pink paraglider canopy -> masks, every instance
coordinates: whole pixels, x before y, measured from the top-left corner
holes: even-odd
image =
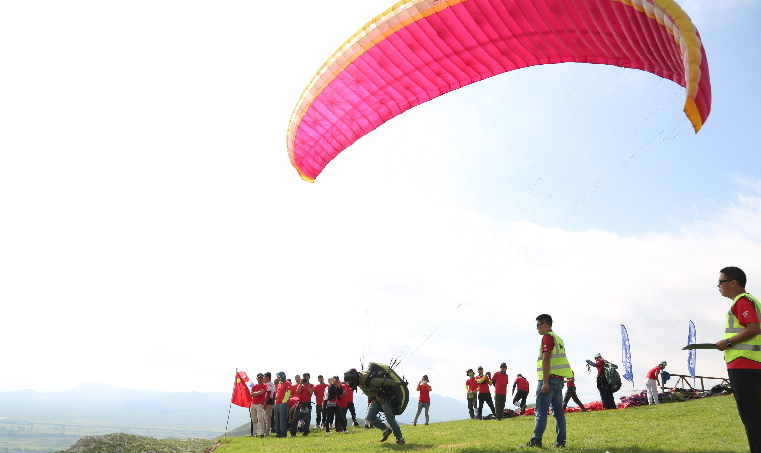
[[[463,86],[512,70],[537,65],[570,62],[604,64],[643,70],[673,81],[686,88],[685,113],[697,132],[710,114],[711,92],[707,61],[699,35],[686,13],[671,0],[413,0],[400,2],[370,22],[338,49],[319,70],[302,94],[292,114],[287,137],[288,152],[292,163],[303,179],[313,182],[327,164],[343,150],[385,122],[411,108]]]

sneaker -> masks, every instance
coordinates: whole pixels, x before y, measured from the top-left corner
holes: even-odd
[[[392,433],[392,429],[391,428],[387,428],[383,433],[382,437],[380,440],[380,442],[385,442]]]
[[[525,444],[518,446],[521,448],[529,448],[531,447],[542,448],[542,445],[533,441],[534,440],[531,440]]]
[[[360,425],[358,422],[354,421],[353,426],[357,427],[361,426]]]
[[[564,444],[556,444],[555,443],[554,448],[564,448],[567,446]]]
[[[346,430],[341,433],[345,434],[349,434],[350,433]]]
[[[405,444],[405,440],[402,436],[402,438],[400,438],[396,440],[396,444],[402,445]]]
[[[326,430],[326,434],[332,434],[332,432],[328,430],[327,432]]]
[[[413,426],[416,426],[416,422],[413,422]]]
[[[430,424],[426,422],[425,425],[426,426],[428,426]]]

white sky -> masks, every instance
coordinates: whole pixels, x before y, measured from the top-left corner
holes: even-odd
[[[555,129],[573,123],[573,99],[553,104],[551,93],[630,92],[645,115],[664,106],[681,111],[681,89],[643,73],[584,65],[502,75],[413,109],[365,137],[330,164],[314,185],[302,182],[288,161],[284,140],[290,113],[304,86],[326,58],[356,30],[392,4],[386,0],[324,2],[236,2],[4,2],[0,7],[0,213],[0,302],[2,309],[0,391],[27,389],[55,392],[91,380],[124,387],[170,391],[230,391],[234,370],[334,375],[359,365],[361,357],[387,362],[399,337],[429,333],[443,319],[442,327],[398,368],[412,381],[427,372],[438,393],[461,399],[465,369],[482,365],[494,371],[505,360],[511,377],[520,372],[534,382],[535,316],[549,312],[567,345],[585,400],[597,394],[582,361],[598,352],[620,364],[620,323],[626,324],[631,339],[636,389],[644,388],[644,372],[661,360],[669,361],[668,371],[686,374],[687,321],[697,324],[699,343],[719,340],[728,303],[715,288],[719,268],[735,264],[748,272],[750,292],[761,293],[761,173],[757,47],[761,6],[753,1],[682,1],[701,33],[708,54],[714,95],[713,110],[702,132],[659,144],[639,136],[626,146],[655,146],[625,166],[626,155],[559,165],[581,173],[569,187],[537,183],[554,161],[543,153],[566,149],[565,134]],[[588,101],[589,112],[640,125],[637,114],[616,109],[619,94],[611,94],[601,109]],[[508,157],[526,146],[538,163],[523,186],[510,177],[524,175]],[[699,352],[698,375],[725,376],[720,353]],[[585,137],[605,146],[609,127],[595,122]],[[550,140],[528,147],[534,136]]]

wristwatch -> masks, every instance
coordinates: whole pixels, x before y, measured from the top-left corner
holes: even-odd
[[[732,342],[728,339],[724,340],[726,341],[726,348],[732,348],[734,346]]]

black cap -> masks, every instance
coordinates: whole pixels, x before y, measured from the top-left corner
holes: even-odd
[[[260,373],[259,373],[255,376],[258,378],[263,378],[264,376],[264,374]]]
[[[502,362],[500,366],[501,369],[501,367],[505,367],[507,366],[505,362]]]
[[[479,365],[478,370],[483,370],[483,368],[484,367],[480,366]]]
[[[423,375],[422,379],[428,380],[428,376],[427,375]]]

